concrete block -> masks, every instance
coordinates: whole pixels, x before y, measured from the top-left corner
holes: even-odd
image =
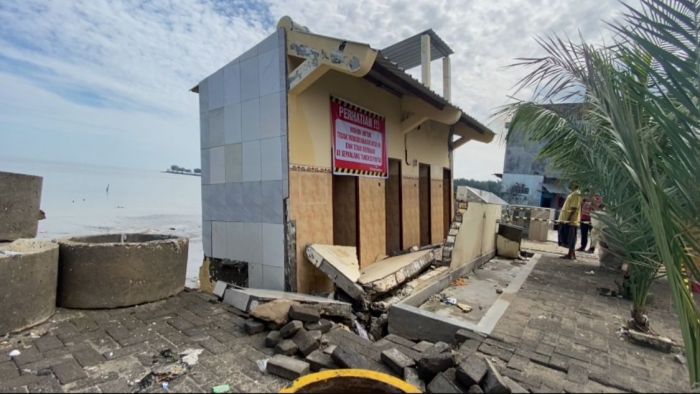
[[[248,182],[257,182],[261,180],[261,159],[260,142],[256,140],[254,141],[243,142],[243,181]]]
[[[224,107],[209,111],[209,146],[214,147],[224,145],[225,141],[225,116]]]
[[[224,107],[224,140],[225,144],[242,143],[242,107],[240,103],[235,104],[229,104]]]
[[[346,349],[344,344],[337,344],[337,346],[331,355],[334,362],[338,365],[344,368],[367,369],[373,369],[371,363],[365,357],[360,354]]]
[[[462,391],[454,382],[450,381],[445,373],[439,373],[433,378],[427,386],[427,393],[462,393]]]
[[[330,355],[325,353],[320,350],[315,350],[308,355],[307,355],[305,359],[310,365],[311,370],[315,372],[319,371],[322,369],[337,369],[337,365],[333,361]]]
[[[240,88],[241,100],[243,101],[260,96],[258,59],[258,56],[252,57],[240,60],[240,67],[241,89]]]
[[[280,329],[280,336],[283,338],[290,338],[294,336],[299,330],[303,328],[303,323],[300,321],[296,320],[292,320]]]
[[[406,382],[410,384],[416,388],[421,392],[425,392],[426,390],[425,384],[420,378],[415,368],[410,367],[404,369],[403,374],[403,378]]]
[[[40,208],[43,178],[36,176],[4,172],[0,172],[0,241],[12,241],[21,238],[32,238],[36,236],[38,228],[38,221],[41,215]]]
[[[262,264],[248,262],[248,285],[251,287],[258,288],[262,287],[263,279],[263,268]]]
[[[260,84],[259,89],[261,97],[262,96],[275,92],[279,92],[282,88],[280,76],[281,72],[280,68],[281,64],[280,59],[280,51],[276,48],[274,48],[265,52],[261,52],[259,56],[260,78]]]
[[[280,332],[276,330],[271,330],[267,335],[264,342],[266,347],[275,347],[282,339],[280,335]]]
[[[362,300],[366,295],[363,289],[355,283],[360,278],[359,264],[357,261],[356,249],[353,247],[313,244],[306,247],[305,252],[311,263],[323,272],[339,287],[355,300]]]
[[[242,222],[251,222],[262,223],[262,197],[261,182],[243,182],[241,185],[241,202],[240,217]]]
[[[298,350],[305,356],[318,349],[319,347],[319,341],[305,329],[301,327],[292,338],[292,341],[298,346]]]
[[[227,227],[227,222],[213,221],[212,224],[212,256],[218,258],[227,258],[227,244],[228,240]]]
[[[431,379],[436,375],[454,366],[454,358],[451,352],[446,352],[442,353],[430,353],[423,356],[417,363],[417,369],[420,376],[426,381]]]
[[[220,147],[211,148],[209,153],[210,157],[210,183],[212,184],[225,183],[225,151],[223,146],[218,146]]]
[[[382,351],[380,356],[382,361],[399,375],[403,373],[404,369],[409,367],[413,367],[415,364],[414,360],[404,354],[395,348],[393,348]]]
[[[247,334],[252,335],[262,332],[265,330],[265,324],[259,321],[251,319],[245,321],[244,325],[244,329]]]
[[[282,113],[280,103],[282,94],[284,93],[277,92],[260,97],[260,121],[259,138],[266,138],[281,136]]]
[[[278,299],[284,299],[298,302],[319,304],[322,315],[345,319],[349,319],[352,313],[352,308],[350,304],[332,299],[304,294],[272,290],[253,288],[245,288],[238,286],[230,285],[225,294],[223,302],[233,306],[242,311],[247,313],[256,308],[259,304]]]
[[[208,98],[209,110],[217,109],[223,107],[224,103],[224,72],[223,68],[218,70],[208,78]]]
[[[213,294],[218,297],[222,298],[228,285],[227,284],[226,282],[221,281],[217,281],[213,290]]]
[[[262,199],[261,204],[261,213],[263,223],[278,224],[283,224],[283,203],[284,205],[283,196],[282,183],[281,179],[276,181],[265,181],[261,182],[261,195]]]
[[[241,99],[241,92],[240,65],[238,61],[234,60],[224,67],[224,101],[225,105],[236,104],[240,103]]]
[[[243,142],[256,140],[260,140],[260,101],[258,97],[242,102],[241,107],[241,120],[242,140]]]
[[[268,138],[260,140],[261,158],[261,178],[263,181],[278,180],[282,180],[282,162],[281,137],[277,136],[278,137]]]
[[[426,341],[420,341],[420,342],[412,346],[411,348],[416,351],[421,352],[425,352],[429,349],[433,348],[434,343]]]
[[[278,342],[275,346],[275,354],[282,354],[287,356],[291,356],[297,353],[299,349],[297,343],[290,339],[283,339]]]
[[[449,351],[451,348],[451,346],[444,342],[440,341],[438,341],[424,353],[429,354],[437,354]]]
[[[485,393],[508,393],[509,391],[507,384],[493,363],[488,359],[484,359],[486,363],[487,367],[487,371],[486,376],[484,380],[480,385]]]
[[[289,312],[289,317],[292,319],[312,323],[320,321],[320,312],[316,307],[312,305],[297,304],[291,306]]]
[[[307,330],[310,336],[316,341],[320,343],[323,337],[323,333],[319,330]]]
[[[207,220],[203,220],[202,225],[202,234],[203,252],[205,256],[212,256],[212,240],[211,236],[212,222]]]
[[[284,269],[281,267],[273,267],[262,264],[263,275],[263,279],[262,288],[266,289],[275,290],[284,290]]]
[[[485,378],[487,371],[487,365],[483,357],[476,355],[472,355],[459,365],[456,371],[457,380],[466,387],[480,384]]]
[[[518,244],[522,241],[524,231],[523,227],[510,224],[500,223],[498,230],[498,234],[504,237],[509,240],[517,242]]]
[[[309,363],[286,356],[280,355],[275,355],[267,362],[267,372],[281,377],[287,379],[292,380],[309,373],[310,369]]]
[[[242,181],[242,163],[243,159],[242,154],[242,144],[233,144],[225,145],[225,182],[229,183],[232,182],[238,182]]]
[[[264,265],[283,268],[284,264],[284,228],[282,224],[276,224],[262,223],[262,236],[264,241],[262,251],[262,261]]]
[[[305,328],[310,331],[318,330],[322,333],[326,333],[330,331],[333,326],[332,322],[328,320],[324,319],[320,319],[319,321],[305,324]]]

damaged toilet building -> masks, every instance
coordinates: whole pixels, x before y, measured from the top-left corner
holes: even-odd
[[[490,143],[495,134],[451,102],[450,55],[454,52],[434,31],[428,30],[380,50],[362,43],[317,34],[285,17],[279,21],[276,32],[205,79],[191,90],[199,94],[200,112],[204,262],[199,279],[204,290],[219,280],[252,288],[327,295],[337,287],[355,299],[390,289],[418,274],[436,258],[455,267],[493,256],[500,205],[474,203],[457,210],[452,187],[454,151],[466,143]],[[431,89],[430,66],[442,62],[442,96]],[[405,71],[420,66],[423,80],[417,81]],[[461,227],[452,224],[459,215]]]

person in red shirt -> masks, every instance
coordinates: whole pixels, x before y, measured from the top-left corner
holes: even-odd
[[[585,251],[588,243],[588,236],[590,232],[591,228],[591,217],[592,205],[590,199],[584,199],[582,204],[581,211],[581,219],[580,223],[581,237],[581,246],[576,250],[581,251]]]

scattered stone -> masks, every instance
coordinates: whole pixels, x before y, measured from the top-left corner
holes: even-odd
[[[519,384],[513,380],[506,376],[503,376],[503,380],[508,388],[510,393],[517,394],[526,394],[530,392],[524,388]]]
[[[422,353],[433,347],[434,344],[431,342],[425,341],[421,341],[410,348],[414,350]]]
[[[315,350],[306,357],[306,361],[310,364],[311,370],[315,372],[324,369],[337,369],[337,365],[333,361],[333,360],[329,354],[327,354],[320,350]]]
[[[308,323],[305,324],[305,328],[310,331],[318,330],[325,334],[326,333],[330,331],[333,325],[332,322],[326,319],[320,319],[318,322]]]
[[[451,346],[444,342],[440,341],[436,343],[433,346],[424,352],[427,354],[437,354],[445,352],[451,350]]]
[[[279,342],[275,347],[275,353],[290,356],[294,355],[299,350],[297,345],[292,339],[286,339]]]
[[[480,384],[484,378],[487,372],[487,365],[483,357],[476,355],[472,355],[459,365],[456,371],[457,380],[466,387],[469,387]]]
[[[270,331],[267,335],[265,339],[265,346],[268,347],[275,347],[281,340],[280,332],[278,331]]]
[[[289,318],[305,322],[312,323],[318,322],[320,319],[320,314],[319,310],[315,307],[311,305],[296,304],[289,307]]]
[[[320,330],[307,330],[309,334],[316,342],[321,343],[323,335]]]
[[[303,325],[302,321],[294,320],[288,323],[280,329],[280,336],[285,339],[294,336],[302,327],[303,329]]]
[[[251,319],[245,321],[244,327],[245,331],[247,334],[252,335],[259,333],[265,330],[265,326],[262,322]]]
[[[345,368],[364,369],[373,369],[369,361],[363,356],[361,354],[347,351],[341,346],[336,347],[332,353],[331,356],[334,362],[340,366]]]
[[[487,371],[486,376],[484,380],[481,385],[485,393],[508,393],[508,388],[505,381],[491,361],[487,359],[484,359],[487,365]]]
[[[266,368],[267,372],[289,380],[293,380],[299,378],[299,377],[309,373],[310,366],[307,362],[299,360],[286,356],[277,354],[268,360]]]
[[[384,313],[378,317],[371,317],[370,322],[370,329],[369,334],[376,340],[383,337],[385,332],[388,325],[388,314]]]
[[[403,375],[404,380],[418,389],[422,392],[426,392],[425,384],[420,378],[416,369],[411,367],[406,367],[408,368],[404,368]]]
[[[381,360],[388,366],[398,374],[401,374],[405,368],[409,367],[413,367],[415,364],[414,360],[404,354],[395,348],[391,348],[381,352]]]
[[[306,356],[315,350],[319,348],[319,342],[316,338],[303,328],[300,328],[291,340],[297,345],[299,351],[305,356]]]
[[[287,323],[289,318],[290,307],[293,305],[298,305],[298,303],[294,301],[286,299],[278,299],[259,305],[250,311],[251,315],[261,320],[275,323],[279,325],[283,325]]]
[[[432,379],[439,373],[444,371],[454,366],[454,358],[451,352],[436,353],[428,352],[418,361],[417,366],[418,372],[420,377],[427,381]]]
[[[496,291],[497,294],[501,294],[503,293],[503,289],[499,288],[497,288]]]
[[[480,386],[478,385],[473,385],[468,389],[467,393],[470,394],[482,394],[484,393]]]
[[[390,334],[383,338],[384,339],[406,347],[410,348],[414,346],[415,342],[409,340],[403,337],[394,334]]]
[[[447,377],[448,375],[444,372],[436,375],[427,386],[427,391],[430,393],[462,393],[461,389]]]
[[[322,351],[325,353],[329,355],[331,355],[333,353],[337,346],[335,345],[329,345]]]

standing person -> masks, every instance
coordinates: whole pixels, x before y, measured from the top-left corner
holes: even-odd
[[[591,229],[591,216],[592,204],[590,200],[586,198],[584,198],[582,203],[580,220],[581,240],[581,246],[576,251],[585,251],[586,247],[588,243],[588,236]]]
[[[562,208],[560,215],[560,221],[566,228],[566,246],[568,249],[568,253],[561,258],[574,260],[576,258],[575,253],[575,247],[577,231],[580,224],[580,220],[582,197],[577,183],[571,183],[571,189],[573,190],[567,197]]]
[[[591,241],[589,249],[588,248],[587,253],[594,253],[599,239],[600,238],[601,228],[602,227],[600,222],[594,215],[590,215],[591,217],[591,227],[592,225],[591,234]],[[591,214],[602,209],[602,197],[600,194],[596,194],[593,199],[593,201],[590,214]]]

